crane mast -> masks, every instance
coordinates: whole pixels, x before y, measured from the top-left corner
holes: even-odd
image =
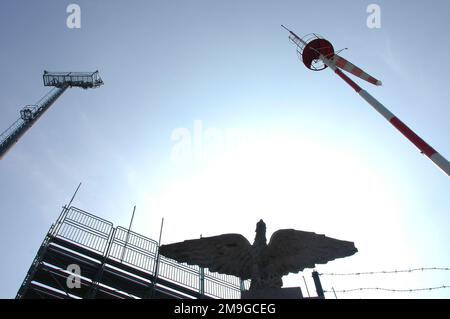
[[[96,88],[104,84],[97,71],[93,72],[52,72],[44,71],[43,79],[44,83],[44,86],[52,87],[54,88],[35,105],[26,105],[20,112],[20,117],[7,129],[0,135],[0,160],[37,121],[54,103],[69,87],[79,87],[85,89],[92,88]]]

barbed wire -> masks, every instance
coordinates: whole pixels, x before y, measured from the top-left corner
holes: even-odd
[[[421,268],[414,268],[402,270],[377,271],[360,272],[346,273],[319,273],[319,275],[324,276],[345,276],[364,275],[385,274],[386,274],[409,273],[419,271],[429,271],[433,270],[444,271],[450,271],[450,268],[444,267],[425,267]]]
[[[431,287],[421,288],[401,289],[395,289],[376,287],[356,288],[351,289],[337,290],[324,290],[325,293],[345,293],[358,291],[369,290],[389,291],[390,292],[409,292],[424,291],[428,291],[440,289],[446,289],[450,288],[450,286],[448,285],[441,285],[443,286]]]

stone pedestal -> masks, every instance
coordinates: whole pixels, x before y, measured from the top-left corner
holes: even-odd
[[[302,299],[303,297],[300,287],[294,287],[290,288],[275,288],[255,289],[247,291],[241,291],[241,299]]]

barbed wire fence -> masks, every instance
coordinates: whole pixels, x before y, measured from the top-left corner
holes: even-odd
[[[348,293],[362,291],[383,291],[387,292],[408,293],[438,290],[443,289],[449,289],[450,285],[444,284],[443,285],[437,286],[415,288],[397,289],[393,288],[377,287],[362,287],[346,289],[336,290],[333,286],[331,289],[323,290],[324,293],[333,294],[337,299],[336,293]],[[424,272],[429,271],[450,271],[450,268],[446,267],[423,267],[421,268],[417,268],[388,270],[372,271],[359,272],[341,273],[319,273],[320,276],[354,276],[377,275],[392,275],[404,273]]]
[[[413,272],[424,271],[430,271],[434,270],[443,271],[450,271],[450,268],[442,267],[425,267],[421,268],[414,268],[401,270],[375,271],[362,272],[344,273],[319,273],[320,276],[349,276],[364,275],[385,274],[409,273]]]
[[[394,292],[409,292],[424,291],[428,291],[440,289],[445,289],[450,288],[450,286],[444,285],[436,287],[417,288],[405,289],[396,289],[377,287],[365,287],[349,289],[339,290],[324,290],[325,293],[343,293],[359,291],[368,290],[376,290]]]

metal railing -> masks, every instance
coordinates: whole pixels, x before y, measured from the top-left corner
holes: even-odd
[[[206,268],[204,271],[204,293],[211,296],[216,297],[228,299],[239,299],[241,292],[241,279],[237,277],[229,275],[222,274],[211,272]],[[243,282],[244,289],[248,290],[250,285],[250,281],[248,280]]]
[[[25,121],[21,118],[19,118],[9,127],[4,131],[1,133],[0,138],[0,145],[3,144],[9,139],[13,136],[13,132],[17,131],[19,128],[25,124]]]
[[[101,86],[103,82],[99,75],[98,71],[92,72],[52,72],[44,71],[43,79],[44,83],[44,86],[62,87],[69,86],[74,86],[84,88],[95,88]]]
[[[198,291],[200,290],[200,268],[197,266],[193,266],[185,264],[181,264],[171,259],[167,258],[163,256],[160,256],[159,265],[159,269],[158,276],[165,279],[169,280],[186,287],[191,288]]]
[[[52,229],[51,235],[65,240],[93,251],[104,257],[107,264],[109,260],[122,263],[163,279],[215,298],[235,299],[240,298],[241,286],[241,281],[238,277],[214,273],[196,266],[179,263],[163,256],[159,256],[159,264],[156,268],[156,262],[158,258],[158,243],[154,240],[119,226],[115,228],[111,222],[74,207],[64,208],[56,224]],[[250,281],[244,281],[243,288],[248,289]],[[154,273],[158,268],[158,274]]]
[[[154,272],[157,250],[157,242],[148,238],[119,226],[117,227],[112,240],[111,248],[107,257],[121,262],[153,274]]]
[[[63,210],[63,216],[59,223],[54,230],[53,236],[62,238],[81,246],[97,252],[103,256],[105,255],[113,229],[113,224],[110,222],[86,212],[74,207],[69,207],[71,208]]]

